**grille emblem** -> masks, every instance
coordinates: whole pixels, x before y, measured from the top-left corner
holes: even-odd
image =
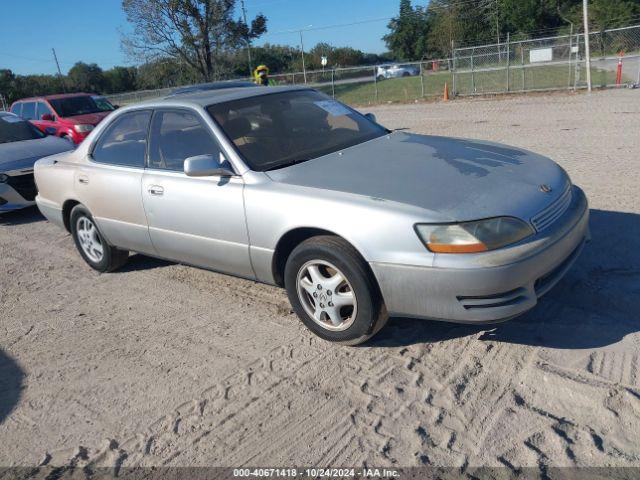
[[[549,185],[543,184],[542,183],[539,187],[540,191],[544,193],[549,193],[553,190],[552,189]]]

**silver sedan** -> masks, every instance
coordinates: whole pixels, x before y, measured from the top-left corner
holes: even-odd
[[[93,268],[106,273],[125,264],[130,251],[158,257],[284,287],[297,314],[308,328],[324,339],[345,344],[360,344],[380,330],[390,315],[473,323],[506,320],[529,310],[571,268],[589,236],[587,199],[562,168],[545,157],[520,149],[482,141],[418,135],[387,130],[370,115],[364,115],[312,89],[301,87],[256,87],[189,92],[117,110],[75,150],[36,162],[37,204],[47,218],[70,231],[81,256]]]
[[[34,180],[33,170],[34,164],[38,159],[61,152],[70,150],[74,148],[66,141],[54,136],[47,136],[29,122],[9,112],[0,112],[0,213],[21,209],[35,205],[36,187]]]

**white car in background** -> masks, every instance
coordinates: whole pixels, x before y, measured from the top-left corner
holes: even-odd
[[[376,76],[378,80],[413,76],[417,76],[420,74],[420,70],[419,66],[413,65],[408,65],[395,64],[391,65],[383,65],[377,67]]]

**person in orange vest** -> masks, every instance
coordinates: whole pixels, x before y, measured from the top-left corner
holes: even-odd
[[[259,65],[254,72],[254,81],[255,85],[270,86],[274,85],[274,83],[269,77],[269,68],[265,65]]]

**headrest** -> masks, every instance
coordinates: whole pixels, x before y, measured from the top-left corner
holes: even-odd
[[[243,137],[249,134],[253,130],[249,121],[246,117],[238,117],[227,121],[224,125],[224,129],[230,138],[233,140]]]

